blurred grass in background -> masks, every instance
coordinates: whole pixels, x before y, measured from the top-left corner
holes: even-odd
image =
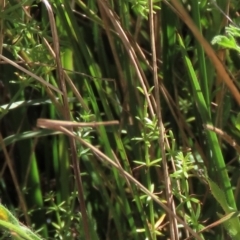
[[[193,235],[195,239],[239,239],[240,227],[237,209],[239,205],[239,102],[239,57],[237,51],[225,38],[214,45],[209,45],[215,36],[225,35],[225,27],[231,24],[223,13],[230,16],[233,22],[238,23],[239,12],[237,1],[212,1],[134,1],[129,0],[113,1],[90,0],[60,1],[11,1],[1,1],[0,36],[0,141],[1,176],[0,181],[1,202],[24,224],[36,230],[45,239],[185,239]],[[63,128],[63,123],[53,122],[51,126],[40,123],[39,119],[63,120],[89,124],[77,128],[70,126]],[[226,35],[237,45],[239,35],[236,29],[234,34]],[[97,127],[95,122],[104,122]]]

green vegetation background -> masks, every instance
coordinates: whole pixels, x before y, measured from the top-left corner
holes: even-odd
[[[38,235],[31,235],[28,230],[15,219],[39,234],[40,239],[136,239],[211,239],[240,239],[240,225],[238,217],[239,201],[239,148],[240,134],[239,53],[238,40],[240,33],[238,28],[239,12],[237,1],[218,0],[214,1],[144,0],[140,1],[124,0],[115,1],[90,0],[86,1],[76,0],[34,1],[0,0],[0,193],[1,203],[9,209],[12,214],[0,209],[0,222],[3,240],[7,235],[15,239],[27,239],[8,224],[12,224],[29,235],[29,239],[38,239]]]

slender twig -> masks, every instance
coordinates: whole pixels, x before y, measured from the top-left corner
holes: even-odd
[[[152,0],[149,0],[149,7],[150,11],[149,11],[150,33],[151,44],[152,54],[152,61],[153,73],[154,85],[156,104],[156,113],[158,121],[159,133],[159,137],[158,139],[161,152],[163,169],[165,186],[166,190],[166,194],[167,204],[169,208],[173,211],[175,211],[172,192],[171,191],[171,183],[168,171],[167,158],[166,160],[165,137],[165,131],[162,119],[161,108],[161,101],[160,97],[159,86],[157,70],[157,59],[156,54],[155,35],[154,31],[153,10],[153,4]],[[178,234],[178,230],[176,221],[174,219],[171,214],[168,214],[169,219],[170,223],[169,227],[170,231],[171,239],[177,239]]]
[[[222,75],[222,80],[227,86],[230,91],[234,97],[237,103],[240,105],[240,93],[236,86],[235,86],[223,64],[219,59],[211,46],[203,36],[187,12],[181,4],[179,0],[170,0],[170,2],[166,0],[164,0],[164,3],[171,7],[179,16],[183,21],[189,28],[191,30],[195,37],[199,42],[202,46],[205,52],[208,56],[212,62],[216,70],[221,77]]]
[[[114,161],[107,156],[98,149],[92,145],[81,138],[73,134],[72,132],[65,128],[60,126],[52,126],[51,129],[63,132],[65,134],[70,137],[75,139],[88,148],[94,153],[99,160],[109,164],[109,167],[113,167],[117,169],[121,175],[125,177],[132,183],[136,186],[143,192],[149,196],[158,204],[169,214],[173,217],[176,218],[179,223],[183,225],[196,239],[201,240],[203,239],[191,228],[187,225],[183,219],[182,219],[177,215],[167,206],[159,200],[159,198],[140,183],[130,174],[123,169],[119,163]]]
[[[0,21],[0,54],[2,54],[3,45],[4,37],[4,26],[3,28],[4,24],[4,20],[2,18]],[[0,3],[0,11],[3,12],[6,4],[5,1],[6,0],[1,0]]]
[[[11,65],[25,73],[33,78],[37,80],[45,86],[61,94],[63,93],[59,90],[59,89],[55,87],[51,84],[46,81],[41,77],[40,77],[28,70],[24,68],[15,62],[6,57],[1,54],[0,55],[0,59],[4,60],[7,63]]]
[[[126,50],[133,65],[139,80],[145,96],[148,103],[149,110],[151,116],[154,116],[154,112],[155,102],[149,95],[146,85],[146,81],[144,81],[144,76],[143,78],[144,73],[139,65],[137,57],[135,52],[132,46],[127,34],[122,27],[119,20],[118,21],[118,16],[111,10],[106,1],[98,0],[99,5],[103,8],[107,16],[108,16],[112,23],[115,29],[123,43]]]
[[[69,71],[75,74],[80,74],[89,77],[91,77],[83,73],[78,73],[80,72],[73,71],[63,68],[62,69],[64,70],[63,75],[64,73],[64,79],[66,80],[74,94],[81,104],[81,106],[86,110],[84,111],[89,111],[88,107],[85,103],[82,97],[74,84],[70,78],[66,73],[66,72],[64,71]],[[56,55],[54,51],[50,45],[44,37],[43,40],[43,41],[45,45],[48,49],[51,56],[55,59],[56,57]],[[60,112],[62,111],[61,109]]]
[[[20,205],[22,209],[25,219],[28,226],[30,224],[30,220],[27,209],[26,203],[19,184],[14,168],[12,161],[13,160],[11,160],[6,147],[3,140],[2,134],[0,132],[0,144],[2,149],[8,166],[13,182],[16,189],[17,195],[19,199]]]
[[[70,121],[71,119],[70,111],[68,103],[67,89],[66,87],[63,68],[62,67],[60,55],[59,40],[53,12],[51,6],[47,0],[42,0],[45,5],[47,9],[50,22],[50,24],[53,40],[53,44],[54,52],[56,56],[55,60],[57,65],[56,67],[59,84],[63,94],[63,109],[64,119]],[[73,168],[75,178],[78,192],[78,195],[83,222],[83,226],[85,238],[86,240],[90,240],[91,239],[90,234],[89,222],[85,203],[84,196],[83,186],[81,176],[80,166],[77,155],[76,144],[75,139],[70,137],[69,140],[71,152]],[[69,130],[73,131],[73,127]]]
[[[229,144],[240,154],[240,145],[238,144],[237,144],[236,140],[235,140],[229,135],[225,132],[220,129],[213,126],[209,124],[205,124],[207,125],[204,125],[204,129],[205,128],[208,130],[215,132],[217,134],[224,140]]]
[[[240,27],[235,23],[234,23],[230,17],[220,8],[215,0],[210,0],[211,4],[215,6],[224,16],[229,22],[232,22],[230,23],[236,27]],[[229,4],[229,0],[228,1],[228,6]]]
[[[76,127],[94,127],[101,126],[114,125],[118,125],[119,123],[118,121],[114,121],[98,122],[81,122],[63,121],[57,120],[41,119],[41,118],[37,120],[37,126],[40,127],[49,128],[59,126],[71,128]]]

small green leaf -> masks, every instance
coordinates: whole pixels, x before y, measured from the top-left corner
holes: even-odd
[[[229,206],[227,202],[225,194],[219,187],[219,186],[208,177],[207,179],[206,179],[209,185],[211,192],[212,193],[214,197],[218,202],[221,205],[222,209],[226,212],[224,213],[228,213],[232,212],[232,210]]]
[[[240,129],[240,113],[238,113],[235,124],[235,126],[239,131]]]
[[[226,214],[230,214],[234,212],[234,209],[230,208],[227,202],[226,196],[223,190],[220,189],[219,186],[208,177],[206,177],[206,181],[208,182],[209,186],[214,197],[223,209],[225,213]],[[228,220],[223,224],[226,230],[232,238],[233,239],[239,239],[240,233],[240,229],[238,229],[238,221],[239,221],[237,217],[236,217],[229,220]]]

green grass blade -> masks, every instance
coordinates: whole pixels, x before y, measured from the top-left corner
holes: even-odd
[[[212,156],[211,163],[214,168],[213,173],[217,173],[219,177],[220,186],[226,191],[227,200],[231,208],[236,209],[236,205],[233,193],[231,188],[231,184],[228,176],[225,163],[222,154],[221,150],[219,146],[217,137],[215,133],[208,132],[206,133],[209,146],[209,150]],[[200,86],[196,76],[190,60],[187,55],[183,42],[180,36],[178,34],[178,38],[181,48],[182,48],[182,52],[187,70],[189,75],[189,78],[191,83],[192,89],[199,113],[200,113],[203,124],[211,123],[211,118],[209,115],[208,109]]]

